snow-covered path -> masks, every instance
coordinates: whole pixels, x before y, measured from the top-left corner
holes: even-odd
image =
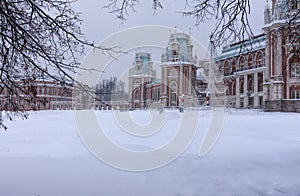
[[[247,111],[234,110],[230,113],[226,112],[225,124],[217,144],[207,156],[201,158],[196,155],[203,132],[207,127],[210,118],[209,111],[200,111],[200,122],[199,133],[190,147],[182,156],[164,167],[146,172],[131,172],[119,170],[106,165],[97,159],[86,149],[77,132],[72,111],[48,111],[31,114],[29,120],[24,121],[8,122],[9,130],[0,132],[0,195],[91,195],[300,195],[300,114],[289,113],[264,113],[251,110]],[[170,136],[166,133],[161,140],[157,139],[151,143],[145,139],[142,146],[136,143],[136,139],[130,139],[114,133],[116,141],[130,148],[140,148],[158,145]],[[111,112],[99,112],[98,117],[104,119],[108,126],[114,127],[114,121]],[[134,111],[139,118],[148,118],[144,111]],[[166,119],[173,122],[178,114],[172,111],[171,118]]]

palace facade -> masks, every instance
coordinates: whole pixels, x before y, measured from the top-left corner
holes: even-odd
[[[174,32],[170,35],[168,43],[161,56],[160,69],[160,76],[157,76],[150,53],[144,52],[136,52],[133,63],[129,71],[128,82],[128,94],[124,90],[124,84],[120,83],[112,92],[96,92],[92,97],[93,89],[78,92],[75,88],[50,79],[38,79],[29,85],[20,79],[20,87],[24,88],[23,92],[19,90],[19,97],[10,94],[8,88],[1,88],[0,97],[0,110],[12,110],[16,109],[24,110],[75,109],[109,109],[113,107],[120,108],[148,108],[171,107],[191,107],[205,105],[209,94],[207,77],[208,69],[212,69],[205,60],[198,61],[193,49],[190,34]],[[217,70],[222,74],[226,93],[226,106],[237,108],[262,108],[266,111],[283,111],[300,112],[300,20],[290,20],[300,9],[300,2],[295,0],[272,0],[270,7],[267,0],[264,15],[264,33],[243,41],[225,46],[220,55],[214,58]],[[33,87],[35,97],[32,102],[22,101],[22,94]],[[109,94],[109,100],[105,99],[105,94]]]
[[[272,0],[270,8],[267,0],[264,15],[264,33],[243,41],[229,45],[224,47],[220,55],[215,58],[215,64],[224,77],[223,78],[226,90],[226,106],[238,108],[262,108],[266,111],[295,111],[300,112],[300,60],[299,55],[300,47],[300,21],[286,22],[300,9],[300,5],[299,1]],[[193,47],[189,35],[182,33],[175,33],[170,35],[169,43],[161,57],[161,76],[157,80],[150,53],[137,53],[132,67],[129,72],[129,101],[132,108],[160,107],[197,106],[201,105],[201,94],[209,92],[205,78],[198,76],[202,73],[197,73],[197,69],[202,68],[203,75],[207,75],[209,66],[205,65],[204,61],[197,62],[197,58],[193,56]]]
[[[156,78],[156,72],[154,68],[150,53],[138,52],[135,57],[132,68],[129,71],[129,96],[130,107],[133,108],[169,107],[188,106],[196,105],[197,98],[195,89],[196,85],[197,62],[197,58],[193,53],[193,47],[190,36],[184,33],[174,33],[170,35],[168,45],[161,56],[161,75],[159,79]]]
[[[0,111],[18,111],[41,110],[70,110],[93,109],[91,108],[102,109],[100,108],[106,109],[108,104],[99,101],[95,99],[94,93],[94,89],[86,87],[74,87],[74,85],[68,84],[64,82],[60,82],[52,78],[44,76],[37,76],[35,80],[25,79],[19,79],[15,81],[15,86],[10,87],[8,86],[1,86],[0,93]]]
[[[10,87],[5,87],[1,88],[0,97],[0,110],[18,111],[37,110],[51,110],[62,109],[60,110],[72,109],[72,103],[73,105],[72,96],[72,88],[50,78],[44,77],[37,77],[34,81],[26,79],[20,79],[15,81],[16,86]],[[18,94],[12,94],[13,91]]]
[[[265,111],[296,111],[300,112],[300,105],[299,101],[300,97],[300,45],[300,27],[299,16],[292,20],[294,16],[299,15],[300,5],[299,0],[288,0],[290,1],[282,0],[272,0],[271,9],[268,4],[266,4],[265,13],[265,25],[263,28],[266,37],[265,58],[266,69],[264,73],[264,89],[265,95],[264,97],[265,103],[264,107]]]
[[[224,79],[227,89],[227,105],[232,107],[241,108],[264,108],[265,111],[300,111],[300,76],[299,72],[300,68],[299,50],[300,36],[299,32],[300,28],[299,21],[286,22],[300,9],[300,3],[297,1],[279,1],[273,0],[270,8],[267,0],[264,15],[264,20],[265,24],[263,28],[264,34],[259,35],[250,39],[224,47],[220,56],[215,59],[221,71],[224,75]]]
[[[256,108],[263,108],[264,92],[263,88],[264,82],[264,74],[266,69],[265,58],[265,35],[263,34],[255,37],[251,40],[246,40],[242,42],[236,43],[223,48],[221,55],[215,59],[217,67],[219,66],[220,71],[224,76],[224,81],[226,88],[226,103],[227,107],[243,108],[247,108],[251,107]]]

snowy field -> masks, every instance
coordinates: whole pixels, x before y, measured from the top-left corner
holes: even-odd
[[[198,133],[190,146],[184,154],[174,161],[161,168],[145,172],[135,172],[125,171],[113,168],[101,162],[90,153],[82,142],[76,128],[72,111],[45,111],[31,114],[28,120],[17,120],[13,122],[5,121],[9,128],[7,131],[0,131],[0,195],[7,196],[62,196],[139,195],[271,195],[300,195],[300,114],[290,113],[265,113],[254,110],[234,110],[226,111],[224,125],[220,136],[215,146],[209,154],[202,158],[196,155],[210,120],[211,111],[200,111]],[[163,131],[148,138],[137,138],[120,131],[110,111],[97,112],[97,116],[101,121],[106,133],[112,140],[125,148],[140,151],[156,148],[172,138],[172,126],[177,125],[180,114],[176,111],[166,111],[166,126]],[[139,123],[146,123],[150,117],[148,112],[142,111],[132,111],[131,115]]]

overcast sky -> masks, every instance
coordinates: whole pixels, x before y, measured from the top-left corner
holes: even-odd
[[[173,27],[177,26],[178,28],[187,32],[192,28],[192,35],[198,40],[206,46],[208,42],[208,36],[213,24],[212,22],[207,22],[195,28],[195,20],[191,17],[184,17],[178,12],[183,11],[185,4],[184,0],[167,0],[162,1],[164,8],[153,15],[151,0],[141,0],[139,5],[135,8],[137,12],[129,12],[129,15],[123,25],[120,24],[120,20],[117,19],[115,14],[108,14],[109,10],[101,8],[109,1],[107,0],[79,0],[75,5],[75,9],[82,12],[83,24],[82,28],[87,38],[97,42],[100,41],[111,34],[126,28],[142,25],[161,25]],[[263,14],[265,1],[259,0],[252,0],[250,19],[251,24],[255,33],[258,34],[262,32],[261,28],[263,24]]]
[[[188,32],[190,27],[193,37],[206,47],[208,46],[208,36],[214,24],[211,20],[197,27],[195,25],[195,19],[192,17],[184,17],[179,12],[184,10],[185,4],[185,0],[163,0],[163,9],[158,11],[154,16],[153,13],[151,0],[140,0],[140,4],[135,8],[136,12],[129,11],[129,14],[126,21],[122,24],[120,20],[118,20],[115,14],[110,14],[108,10],[102,7],[108,3],[108,0],[79,0],[75,5],[75,9],[80,12],[82,12],[82,20],[83,18],[82,30],[87,39],[94,41],[97,43],[114,33],[125,29],[142,25],[160,25],[172,27],[176,27],[181,30]],[[250,19],[251,25],[255,34],[259,34],[263,32],[261,29],[263,25],[263,19],[264,5],[265,1],[259,0],[252,0]],[[134,57],[134,52],[130,55],[120,57],[120,62],[123,66],[125,64],[129,65],[132,64]],[[159,62],[160,55],[156,55],[155,61]],[[110,68],[115,71],[116,64]]]

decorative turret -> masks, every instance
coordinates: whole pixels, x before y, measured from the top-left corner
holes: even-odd
[[[161,85],[160,89],[161,97],[161,103],[163,107],[176,107],[180,106],[183,107],[188,106],[190,107],[193,103],[197,99],[195,90],[196,82],[197,60],[197,56],[193,54],[193,47],[191,39],[191,36],[185,33],[178,33],[175,29],[175,33],[170,34],[169,41],[167,46],[163,52],[161,58]]]
[[[279,0],[275,5],[274,18],[274,20],[281,20],[283,17],[283,13],[284,15],[283,10],[282,1]]]
[[[266,0],[265,8],[264,13],[264,24],[269,24],[270,22],[270,12],[268,0]]]
[[[178,61],[182,62],[186,62],[193,63],[197,62],[196,55],[194,58],[193,55],[193,45],[192,45],[190,36],[185,33],[178,33],[176,32],[170,35],[170,36],[168,45],[163,53],[161,57],[161,61],[164,62],[178,62]]]
[[[265,24],[268,24],[272,22],[272,21],[281,20],[287,19],[292,16],[295,11],[296,10],[300,8],[300,3],[296,0],[272,0],[272,4],[271,11],[268,4],[268,0],[266,0],[266,4],[264,14]]]
[[[153,62],[151,58],[151,54],[146,52],[137,52],[135,56],[134,63],[133,61],[133,66],[130,70],[130,75],[148,75],[152,77],[155,77],[155,71],[153,68]]]
[[[129,93],[130,97],[131,107],[138,108],[142,108],[146,107],[146,85],[153,81],[153,80],[156,76],[156,72],[153,66],[153,62],[151,58],[151,54],[147,52],[137,52],[135,55],[134,61],[132,66],[129,70]]]

